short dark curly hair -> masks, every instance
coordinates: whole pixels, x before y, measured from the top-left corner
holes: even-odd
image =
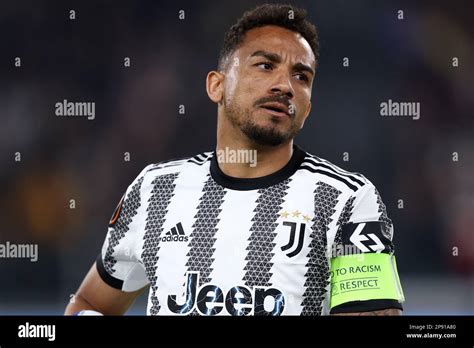
[[[219,55],[218,65],[218,69],[222,71],[226,69],[228,59],[240,45],[243,42],[246,32],[252,29],[269,25],[275,25],[301,34],[309,44],[313,52],[317,63],[319,56],[319,46],[318,35],[316,27],[306,19],[307,12],[305,9],[294,7],[288,4],[262,4],[251,10],[245,12],[241,18],[225,33],[223,45]]]

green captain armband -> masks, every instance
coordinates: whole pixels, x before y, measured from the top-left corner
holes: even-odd
[[[331,259],[331,287],[330,306],[331,308],[347,302],[356,301],[362,301],[380,299],[392,299],[403,303],[404,297],[397,271],[395,256],[384,253],[365,253],[340,256]]]

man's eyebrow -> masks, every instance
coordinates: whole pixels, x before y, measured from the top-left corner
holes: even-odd
[[[252,53],[250,57],[256,57],[260,56],[265,58],[272,62],[277,63],[281,63],[282,60],[280,55],[273,53],[261,50],[258,50],[253,53]],[[309,66],[305,64],[301,63],[296,63],[292,68],[296,71],[306,71],[312,74],[313,75],[315,74],[314,70]]]
[[[279,63],[283,60],[281,58],[278,54],[260,50],[256,50],[250,57],[253,57],[260,56],[264,57],[272,62]]]
[[[293,68],[295,71],[306,71],[312,74],[313,75],[315,74],[314,70],[309,66],[305,64],[301,63],[298,63],[294,65]]]

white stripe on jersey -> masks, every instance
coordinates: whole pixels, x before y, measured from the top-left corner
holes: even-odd
[[[215,244],[214,261],[212,265],[213,269],[210,276],[213,284],[218,284],[227,291],[235,286],[244,285],[244,277],[245,273],[244,268],[246,263],[245,259],[247,254],[246,250],[249,244],[250,229],[252,224],[251,220],[244,220],[237,231],[235,228],[236,220],[240,214],[243,216],[252,216],[256,207],[256,201],[259,195],[255,190],[247,195],[246,192],[227,190],[226,198],[221,207],[222,211],[219,217],[218,230],[215,236],[216,240]],[[242,200],[242,195],[246,195],[247,204],[238,206],[238,214],[236,207]],[[236,277],[229,277],[229,274],[234,274]],[[226,315],[225,310],[219,314]]]

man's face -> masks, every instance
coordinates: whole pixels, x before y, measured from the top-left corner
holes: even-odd
[[[274,146],[291,141],[302,127],[310,109],[311,88],[315,69],[315,57],[307,41],[298,33],[276,26],[266,26],[255,28],[247,32],[244,41],[231,57],[225,74],[223,103],[225,116],[250,139],[259,145]]]

